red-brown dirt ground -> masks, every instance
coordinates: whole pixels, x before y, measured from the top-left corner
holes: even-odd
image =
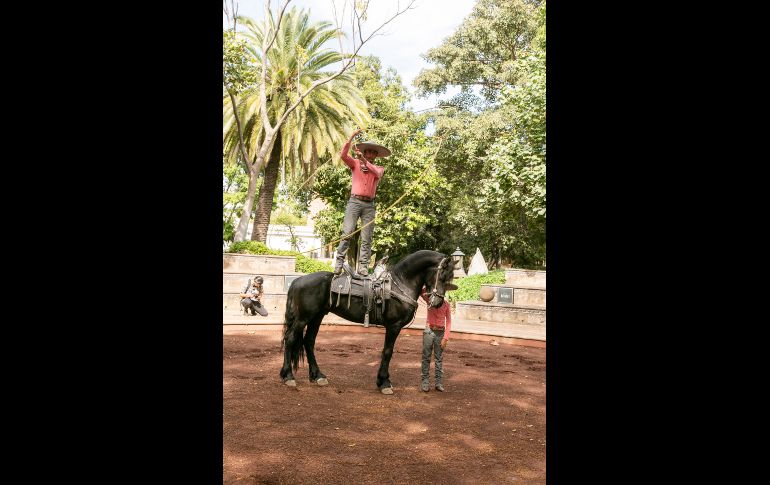
[[[322,326],[316,342],[316,355],[321,371],[326,374],[330,385],[322,387],[308,381],[307,361],[295,373],[297,388],[283,386],[278,375],[283,359],[279,331],[262,331],[223,336],[223,469],[223,483],[300,484],[357,483],[420,484],[470,484],[491,483],[544,484],[546,475],[545,349],[491,342],[451,339],[444,354],[444,394],[433,389],[433,362],[431,366],[431,391],[426,393],[420,391],[421,336],[401,334],[397,340],[389,369],[394,395],[382,395],[375,385],[385,333],[325,332]]]

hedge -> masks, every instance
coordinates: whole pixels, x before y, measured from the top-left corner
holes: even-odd
[[[295,271],[301,273],[311,273],[319,271],[333,271],[333,267],[326,263],[306,257],[302,253],[295,251],[270,249],[264,243],[256,241],[251,240],[247,241],[233,242],[227,251],[231,253],[248,254],[259,254],[285,256],[292,256],[296,257]]]
[[[480,300],[479,295],[482,284],[501,284],[505,282],[505,270],[495,270],[482,275],[475,275],[453,280],[453,283],[457,285],[458,289],[453,291],[447,292],[447,299],[454,308],[456,301]]]

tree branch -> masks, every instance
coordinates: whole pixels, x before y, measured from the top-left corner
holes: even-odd
[[[343,4],[342,13],[340,17],[337,16],[335,0],[331,0],[332,7],[335,21],[335,25],[337,29],[337,37],[339,42],[340,48],[340,54],[344,51],[342,39],[342,30],[341,25],[344,19],[346,4],[344,1]],[[344,64],[344,59],[341,58],[341,64],[345,65]]]
[[[303,94],[298,86],[298,91],[299,97],[284,113],[276,124],[276,128],[281,126],[289,115],[304,99],[312,91],[319,86],[327,83],[338,77],[346,71],[356,57],[361,48],[380,30],[386,25],[405,12],[411,9],[415,0],[411,0],[405,9],[399,10],[390,18],[376,29],[368,36],[363,41],[348,58],[347,62],[343,66],[339,71],[325,78],[314,81]],[[266,117],[266,113],[262,116]]]
[[[270,0],[265,0],[264,5],[264,29],[262,37],[261,74],[261,78],[259,95],[260,105],[260,112],[264,128],[266,133],[272,128],[267,113],[266,90],[267,68],[267,53],[269,40],[268,35],[269,26],[272,18],[270,12]]]
[[[395,19],[395,18],[409,10],[410,10],[415,8],[411,6],[414,4],[415,0],[411,0],[407,6],[404,10],[397,10],[397,13],[392,16],[392,17],[382,24],[375,30],[364,40],[363,40],[361,45],[366,42],[370,40],[374,35],[386,25]],[[356,49],[356,53],[357,53],[361,46],[359,46],[359,49]]]
[[[359,39],[362,45],[364,42],[362,36],[362,32],[361,19],[366,16],[366,14],[369,5],[369,1],[367,0],[365,4],[361,13],[359,14],[355,4],[355,0],[354,0],[353,5],[353,11],[358,28]],[[355,30],[354,33],[355,36]]]
[[[223,0],[223,10],[227,18],[228,25],[232,23],[232,27],[233,33],[236,29],[237,23],[238,9],[238,5],[233,1],[235,0],[230,0],[230,7],[228,8],[227,0]]]
[[[227,90],[230,97],[233,108],[233,114],[237,124],[239,139],[239,145],[240,151],[247,169],[247,173],[250,173],[250,168],[249,157],[244,143],[242,126],[237,110],[237,102],[234,95],[231,90]]]
[[[263,34],[262,51],[261,62],[262,72],[260,88],[260,96],[259,94],[261,116],[266,136],[271,135],[276,131],[280,124],[273,127],[270,122],[267,112],[266,90],[267,66],[268,61],[267,57],[267,53],[277,37],[282,19],[286,8],[291,0],[286,0],[280,10],[276,26],[272,35],[272,39],[268,40],[268,29],[272,19],[270,12],[270,0],[265,0],[264,7],[264,21],[265,28]]]
[[[273,34],[273,38],[270,41],[267,47],[268,51],[277,37],[285,10],[287,8],[288,4],[291,0],[286,0],[281,8],[278,16],[278,20]],[[269,0],[265,2],[269,4]],[[266,19],[266,26],[267,24],[267,17]]]
[[[223,0],[223,10],[226,16],[228,26],[231,22],[231,19],[229,10],[227,4],[227,0]]]

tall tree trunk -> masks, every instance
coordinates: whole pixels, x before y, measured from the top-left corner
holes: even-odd
[[[313,138],[311,141],[312,152],[311,150],[311,159],[310,172],[312,177],[314,177],[315,172],[317,168],[319,156],[318,155],[316,143]],[[311,180],[310,184],[312,187],[313,183]]]
[[[267,133],[264,134],[265,138],[258,143],[259,149],[255,160],[248,164],[249,168],[248,172],[249,176],[249,186],[239,221],[235,231],[234,240],[237,242],[246,240],[248,226],[255,203],[257,179],[263,163],[268,157],[267,151],[275,135]]]
[[[276,138],[267,164],[265,168],[265,176],[260,190],[251,239],[261,242],[266,243],[268,228],[270,221],[273,200],[280,167],[281,141],[281,130],[276,133]]]
[[[307,180],[309,175],[308,166],[308,161],[302,160],[300,160],[301,165],[302,169],[302,181],[303,181]]]
[[[498,241],[494,241],[492,247],[491,252],[487,266],[490,271],[497,268],[499,265],[499,253]]]
[[[245,240],[247,225],[251,215],[251,211],[256,194],[256,188],[257,182],[256,178],[250,174],[247,192],[243,207],[241,209],[241,214],[238,225],[235,228],[233,241],[237,242]]]
[[[294,141],[292,141],[289,151],[290,155],[286,159],[290,160],[289,166],[290,170],[290,176],[292,180],[296,180],[295,175],[295,150]],[[284,167],[284,176],[285,174],[285,165]],[[285,179],[283,183],[286,183]]]

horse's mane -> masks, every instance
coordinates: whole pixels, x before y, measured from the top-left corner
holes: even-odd
[[[425,259],[429,259],[433,262],[438,263],[445,255],[436,251],[428,250],[419,250],[407,256],[398,262],[392,267],[391,271],[398,273],[404,273],[406,269],[414,265],[418,261]]]

